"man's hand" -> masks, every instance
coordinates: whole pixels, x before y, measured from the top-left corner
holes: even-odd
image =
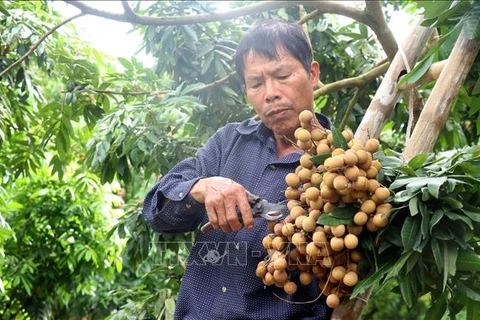
[[[193,187],[190,192],[193,198],[197,201],[205,204],[208,217],[210,222],[215,229],[220,229],[225,232],[238,231],[243,227],[239,220],[235,209],[238,207],[242,216],[244,225],[249,229],[253,228],[254,223],[252,210],[248,201],[245,188],[241,185],[228,178],[218,177],[209,177],[211,178],[200,179]]]

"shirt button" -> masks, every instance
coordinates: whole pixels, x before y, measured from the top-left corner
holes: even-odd
[[[192,207],[190,204],[186,204],[186,208],[189,209]]]
[[[276,169],[275,165],[271,164],[267,166],[269,167],[268,168],[271,170],[275,170]]]
[[[227,289],[224,285],[222,288],[222,292],[224,293],[228,290]]]
[[[181,193],[180,191],[179,196],[181,199],[184,195],[184,193],[182,192]]]

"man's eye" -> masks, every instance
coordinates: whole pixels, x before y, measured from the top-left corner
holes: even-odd
[[[291,74],[286,74],[288,75],[281,75],[277,77],[279,80],[285,80],[289,77],[290,77]]]
[[[250,84],[250,88],[255,89],[259,88],[261,85],[261,83],[256,83],[251,85]]]

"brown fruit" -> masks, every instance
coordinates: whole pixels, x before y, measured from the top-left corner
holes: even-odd
[[[297,174],[293,173],[288,173],[285,178],[286,183],[288,186],[293,188],[297,188],[300,183],[300,179]]]
[[[316,187],[311,187],[305,190],[305,195],[308,200],[315,201],[320,195],[320,190]]]
[[[358,164],[362,164],[366,162],[369,158],[368,153],[364,150],[357,150],[356,153],[358,160]]]
[[[312,156],[310,154],[306,153],[300,157],[300,165],[301,165],[305,168],[311,169],[312,168],[314,164],[313,163],[310,159]]]
[[[321,174],[315,172],[314,174],[313,172],[310,178],[310,182],[312,186],[318,186],[323,180],[323,178]]]
[[[294,282],[288,281],[290,282],[286,282],[283,288],[284,288],[284,290],[287,294],[292,295],[297,291],[297,286]]]
[[[326,136],[325,132],[322,130],[318,128],[316,128],[311,131],[311,136],[314,141],[319,141],[325,138]]]
[[[367,178],[362,176],[358,176],[357,180],[353,182],[352,183],[352,188],[358,191],[363,191],[367,190],[368,186],[368,180]]]
[[[349,260],[354,263],[358,263],[361,259],[361,253],[359,251],[355,250],[351,250],[349,253]]]
[[[304,219],[308,218],[307,217],[306,215],[302,215],[298,217],[295,220],[295,227],[298,229],[302,229]]]
[[[376,178],[378,173],[377,169],[373,166],[370,166],[366,171],[366,177],[369,179],[374,179]]]
[[[303,207],[299,206],[295,206],[290,210],[290,214],[295,221],[299,216],[306,215],[307,213],[307,212]]]
[[[274,234],[269,234],[263,238],[262,243],[263,247],[266,249],[271,249],[273,248],[272,243],[275,236]]]
[[[282,234],[286,237],[291,237],[295,232],[295,228],[293,224],[291,223],[285,223],[282,227]]]
[[[310,169],[304,168],[298,172],[298,176],[301,182],[304,183],[309,181],[312,174],[312,171]]]
[[[319,209],[315,209],[311,211],[308,214],[308,216],[313,218],[316,222],[317,221],[321,214],[321,211]]]
[[[382,167],[381,163],[377,160],[372,160],[372,164],[370,164],[376,168],[379,173]]]
[[[303,123],[310,124],[311,120],[312,120],[314,115],[313,115],[312,111],[308,110],[303,110],[299,115],[299,121]]]
[[[342,135],[343,135],[347,142],[347,143],[353,139],[354,137],[352,130],[348,129],[342,131]]]
[[[354,235],[359,235],[361,234],[363,230],[363,226],[348,226],[347,228],[348,232]]]
[[[334,183],[333,185],[334,179],[340,174],[333,172],[327,172],[323,174],[323,180],[324,184],[330,188],[334,188]]]
[[[346,230],[346,229],[345,225],[341,224],[340,225],[334,226],[332,226],[332,234],[336,237],[341,237],[345,234]]]
[[[300,130],[296,130],[296,138],[301,142],[310,142],[311,136],[310,132],[308,130],[304,129],[298,129]]]
[[[275,270],[285,270],[285,269],[287,266],[287,262],[285,258],[283,257],[278,257],[273,263],[273,265]]]
[[[350,287],[354,286],[358,281],[358,276],[355,271],[350,271],[346,273],[342,280],[344,284]]]
[[[325,154],[330,153],[330,149],[329,145],[328,145],[324,143],[318,143],[317,146],[316,151],[318,155],[323,154]]]
[[[374,194],[376,190],[380,187],[380,183],[375,179],[369,179],[368,182],[368,192]]]
[[[282,270],[275,270],[273,276],[274,276],[274,280],[278,282],[283,284],[287,282],[288,278],[288,274],[284,269]]]
[[[324,206],[324,202],[322,198],[320,196],[318,199],[314,201],[310,201],[309,204],[311,209],[316,210],[320,210]]]
[[[302,283],[304,285],[309,285],[312,281],[312,275],[310,273],[306,272],[302,272],[299,277],[300,283]]]
[[[291,241],[297,248],[303,245],[306,245],[306,239],[304,235],[302,233],[298,232],[292,236],[292,240]]]
[[[330,239],[330,243],[332,250],[336,251],[340,251],[343,250],[344,246],[344,242],[343,238],[336,237],[332,237],[334,238]]]
[[[385,227],[388,223],[388,217],[384,214],[378,213],[374,215],[373,219],[373,223],[376,227],[381,228]]]
[[[316,223],[317,220],[312,217],[306,217],[302,222],[302,229],[306,232],[313,232],[317,226]]]
[[[390,196],[390,192],[387,188],[383,187],[379,187],[381,188],[376,189],[375,194],[379,202],[384,202]]]
[[[357,247],[359,243],[359,241],[356,235],[352,234],[349,234],[344,237],[344,241],[345,247],[349,249],[353,249]]]
[[[362,211],[369,215],[375,212],[376,207],[376,203],[372,200],[370,199],[363,202],[360,208],[360,211]]]
[[[345,267],[341,266],[337,266],[333,268],[331,272],[331,276],[335,279],[340,281],[341,280],[342,280],[346,273],[346,271]]]
[[[333,182],[333,187],[337,190],[343,190],[349,187],[350,180],[346,177],[343,175],[340,175],[336,176]]]
[[[357,164],[358,160],[358,158],[355,152],[351,150],[347,150],[347,151],[344,156],[344,162],[346,166],[352,166]]]
[[[360,211],[355,214],[353,220],[354,218],[354,223],[359,226],[362,226],[366,224],[368,220],[368,216],[365,212],[361,211]]]
[[[332,157],[343,154],[345,154],[345,150],[340,148],[337,148],[333,150],[332,153]]]
[[[324,244],[328,241],[327,238],[326,233],[323,231],[315,231],[312,236],[312,240],[315,245],[320,246]]]
[[[286,239],[284,237],[278,236],[272,240],[272,245],[273,249],[279,250],[280,251],[284,249],[286,247],[287,243]]]
[[[337,294],[332,293],[328,295],[326,301],[327,306],[331,308],[335,308],[339,305],[340,301],[339,296],[338,298]]]
[[[290,200],[297,200],[299,199],[302,192],[301,189],[297,188],[287,187],[287,188],[285,191],[285,197]]]
[[[372,153],[374,153],[379,150],[379,145],[380,145],[378,140],[373,138],[369,139],[365,142],[365,148],[368,152]]]

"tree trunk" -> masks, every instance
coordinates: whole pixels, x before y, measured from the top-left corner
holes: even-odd
[[[440,132],[444,126],[453,103],[471,67],[480,48],[480,41],[466,39],[462,32],[457,40],[448,60],[435,85],[418,120],[417,124],[410,139],[405,148],[403,155],[404,159],[408,160],[420,153],[427,153],[432,151]]]
[[[365,142],[368,138],[378,138],[385,123],[388,119],[401,93],[397,88],[397,85],[401,72],[407,69],[404,62],[405,57],[408,63],[411,68],[416,63],[425,45],[431,36],[433,29],[419,26],[423,18],[419,16],[416,21],[405,41],[402,46],[404,55],[399,51],[392,62],[384,78],[366,112],[355,134],[355,137]]]

